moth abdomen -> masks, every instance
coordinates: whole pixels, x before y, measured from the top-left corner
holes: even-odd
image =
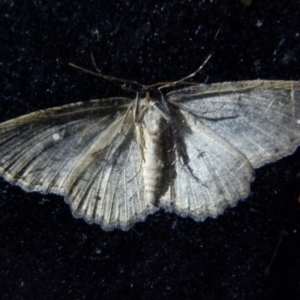
[[[145,195],[144,195],[149,201],[153,203],[156,201],[159,188],[162,175],[162,165],[161,161],[157,159],[157,157],[146,151],[145,154],[145,161],[143,167],[143,177],[144,181]]]
[[[162,118],[157,112],[151,111],[151,113],[145,116],[144,120],[145,124],[143,131],[143,138],[144,142],[143,153],[144,160],[143,163],[143,167],[144,193],[145,198],[152,203],[156,202],[162,176],[162,129]]]

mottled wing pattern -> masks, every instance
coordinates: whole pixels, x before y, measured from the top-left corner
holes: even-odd
[[[224,83],[208,85],[203,84],[175,91],[168,94],[168,100],[179,107],[182,115],[180,125],[173,122],[173,131],[181,137],[183,151],[177,151],[177,158],[175,164],[176,175],[168,191],[162,199],[161,205],[177,212],[182,215],[189,215],[197,220],[202,220],[209,216],[215,216],[222,212],[226,207],[235,205],[238,200],[244,198],[249,194],[252,175],[252,169],[292,153],[300,142],[300,84],[296,82],[272,81],[244,81],[246,82]]]
[[[96,100],[77,103],[36,112],[0,124],[0,172],[9,182],[17,184],[28,191],[50,192],[63,195],[72,208],[73,214],[84,218],[86,221],[100,223],[106,230],[118,227],[125,229],[154,210],[153,205],[143,201],[143,184],[139,170],[140,166],[140,148],[133,136],[134,130],[133,113],[127,113],[133,100],[124,98],[113,98],[115,99]]]
[[[293,81],[269,81],[258,80],[254,81],[228,82],[208,85],[202,84],[172,92],[168,94],[168,98],[172,101],[179,104],[183,109],[191,112],[201,120],[202,124],[208,127],[221,136],[234,146],[246,156],[254,168],[276,160],[293,152],[300,143],[300,83]]]

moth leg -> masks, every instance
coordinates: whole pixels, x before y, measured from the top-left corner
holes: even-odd
[[[126,182],[129,183],[133,181],[137,176],[140,172],[142,168],[142,159],[140,158],[139,166],[137,171],[135,175],[130,179]]]
[[[145,159],[144,157],[144,153],[143,149],[145,149],[145,146],[143,141],[141,132],[140,127],[142,125],[136,124],[135,128],[136,140],[137,141],[140,155],[139,161],[139,165],[138,169],[136,173],[133,177],[133,178],[126,182],[129,183],[135,179],[140,172],[142,168],[142,161],[146,160]]]
[[[115,134],[114,139],[113,137],[110,143],[109,143],[103,148],[99,150],[92,153],[92,155],[97,156],[98,154],[106,149],[111,146],[116,137],[120,134],[123,134],[121,135],[126,136],[125,132],[124,134],[122,130],[123,125],[125,122],[129,114],[129,112],[131,108],[131,105],[127,110],[124,116],[123,115],[123,120],[120,127],[121,127],[119,131]]]
[[[132,105],[130,105],[127,110],[124,116],[124,120],[123,123],[124,123],[129,115],[130,110],[132,109]],[[126,135],[124,132],[123,134],[122,127],[121,125],[121,129],[120,133],[125,137],[126,137]]]
[[[173,138],[174,143],[174,147],[173,151],[175,151],[176,155],[175,161],[172,163],[175,164],[176,160],[180,162],[185,170],[197,181],[200,182],[200,179],[194,174],[192,169],[189,165],[189,159],[185,146],[184,140],[181,136],[177,134],[176,125],[170,123],[172,136]],[[203,156],[203,153],[199,154]]]

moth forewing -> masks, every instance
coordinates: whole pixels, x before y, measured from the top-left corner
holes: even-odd
[[[297,123],[300,117],[300,83],[293,81],[268,81],[259,80],[255,81],[250,81],[219,83],[208,85],[203,84],[173,92],[168,95],[172,101],[177,101],[185,108],[199,117],[205,126],[209,127],[232,144],[243,153],[245,154],[254,168],[276,160],[293,152],[300,143],[300,127]]]

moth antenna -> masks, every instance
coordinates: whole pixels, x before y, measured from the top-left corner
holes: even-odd
[[[192,85],[199,84],[185,81],[192,78],[202,70],[209,60],[211,58],[212,54],[210,54],[200,66],[192,73],[178,80],[171,82],[161,82],[148,86],[150,87],[154,87],[159,86],[158,88],[159,90],[167,88],[174,87],[180,84],[185,85]]]
[[[99,68],[98,68],[93,55],[91,52],[91,57],[92,63],[97,72],[91,71],[87,69],[83,68],[72,63],[69,63],[69,66],[78,69],[83,72],[87,73],[91,75],[99,77],[107,81],[109,81],[117,84],[121,83],[123,87],[125,84],[125,86],[129,84],[137,86],[143,89],[144,85],[136,81],[132,80],[126,80],[118,77],[110,76],[102,74],[102,73]]]
[[[197,69],[197,70],[185,77],[184,77],[181,79],[177,81],[175,81],[175,83],[178,82],[183,82],[189,79],[194,77],[195,75],[201,71],[210,59],[212,55],[211,53],[205,60]]]

